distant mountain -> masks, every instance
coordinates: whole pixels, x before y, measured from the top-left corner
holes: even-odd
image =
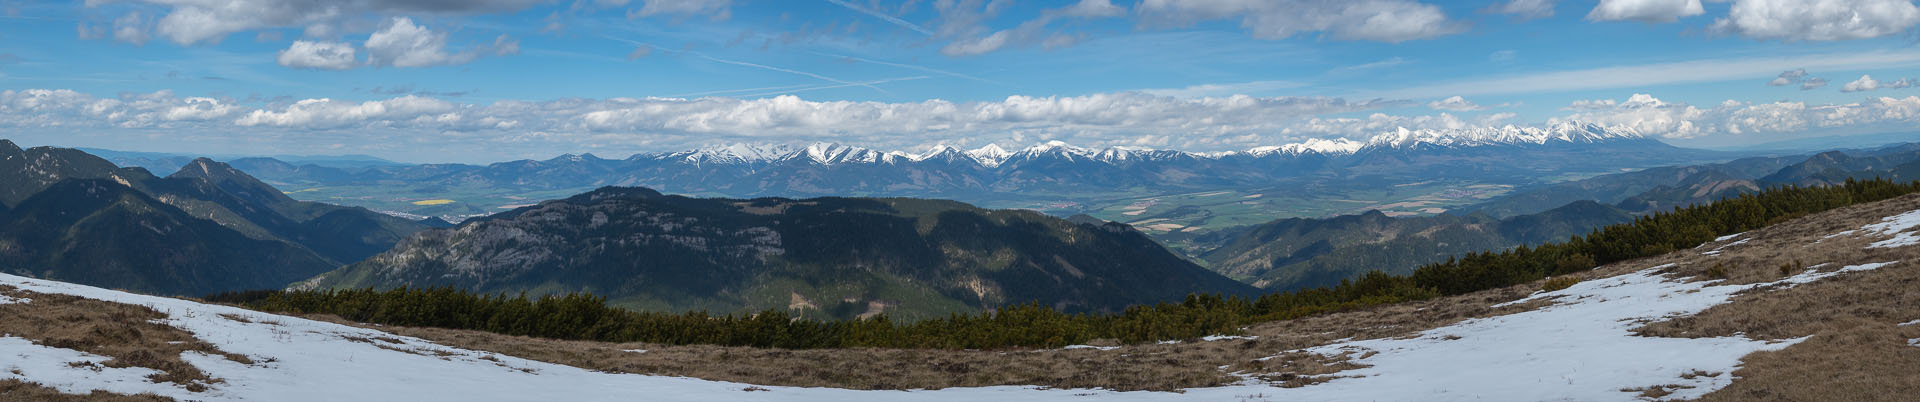
[[[1365,141],[1322,140],[1228,152],[1198,153],[1127,148],[1090,149],[1055,141],[1012,151],[989,145],[968,151],[942,145],[919,153],[877,150],[838,144],[816,144],[804,147],[734,145],[606,159],[590,155],[566,155],[546,160],[524,160],[479,166],[451,164],[370,167],[349,169],[266,160],[237,160],[232,163],[271,182],[346,185],[480,186],[527,189],[566,189],[605,186],[643,186],[683,194],[710,194],[734,197],[833,195],[874,195],[952,198],[979,201],[1044,194],[1107,193],[1128,191],[1169,192],[1268,186],[1294,187],[1362,182],[1379,185],[1448,178],[1473,177],[1527,183],[1568,171],[1599,171],[1692,162],[1725,154],[1677,148],[1634,133],[1595,125],[1566,123],[1542,128],[1516,127],[1442,131],[1401,129]]]
[[[334,264],[298,245],[278,241],[254,239],[216,223],[196,217],[113,180],[101,179],[65,179],[35,194],[0,217],[0,265],[8,273],[163,295],[204,295],[212,292],[253,289],[290,283],[329,269]]]
[[[644,188],[609,187],[480,219],[453,228],[421,231],[392,250],[301,284],[303,288],[448,286],[475,291],[541,294],[584,291],[608,297],[611,303],[645,310],[734,312],[784,309],[808,316],[844,318],[882,312],[897,318],[929,317],[1033,301],[1067,311],[1117,311],[1129,305],[1179,300],[1190,293],[1249,294],[1255,290],[1199,267],[1171,253],[1138,232],[1122,224],[1078,224],[1028,211],[982,209],[951,201],[890,198],[715,199],[668,196]]]
[[[1811,156],[1748,158],[1720,164],[1657,168],[1560,183],[1516,193],[1450,214],[1424,217],[1389,217],[1378,212],[1321,219],[1286,219],[1221,233],[1220,246],[1198,255],[1215,271],[1265,288],[1286,290],[1331,285],[1374,269],[1402,275],[1421,265],[1472,252],[1489,251],[1562,240],[1605,226],[1629,222],[1635,217],[1723,199],[1779,185],[1814,186],[1839,184],[1848,179],[1886,178],[1903,181],[1920,179],[1920,146],[1911,144],[1872,150],[1823,153]],[[1536,210],[1538,206],[1558,202],[1562,204],[1552,209]]]
[[[1770,185],[1830,185],[1842,183],[1848,179],[1868,179],[1879,177],[1897,180],[1920,180],[1914,173],[1920,169],[1920,144],[1907,144],[1869,152],[1857,152],[1858,156],[1840,151],[1824,152],[1813,156],[1804,161],[1787,167],[1773,174],[1760,178],[1759,182]]]
[[[230,166],[204,158],[189,161],[178,173],[159,178],[140,168],[123,168],[79,150],[47,147],[23,149],[0,139],[0,205],[8,239],[0,248],[11,249],[5,268],[36,276],[59,277],[84,283],[131,288],[161,294],[198,295],[207,290],[242,290],[277,287],[376,254],[425,225],[357,208],[298,201]]]
[[[1291,218],[1254,226],[1243,231],[1223,246],[1200,255],[1215,271],[1267,289],[1286,290],[1335,285],[1341,281],[1374,270],[1399,275],[1407,274],[1421,265],[1468,253],[1558,241],[1605,226],[1631,221],[1632,216],[1623,211],[1586,200],[1546,212],[1500,220],[1484,214],[1391,218],[1377,211],[1322,219]]]
[[[128,167],[141,167],[153,171],[176,171],[195,159],[204,157],[227,162],[251,157],[249,156],[192,154],[154,152],[140,152],[81,147],[77,149],[107,160],[119,166]],[[380,166],[397,166],[406,164],[367,155],[350,155],[276,155],[267,157],[251,156],[261,158],[269,158],[290,163],[350,169]]]

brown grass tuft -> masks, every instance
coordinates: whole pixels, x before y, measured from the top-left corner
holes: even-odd
[[[193,392],[205,391],[209,385],[221,382],[179,358],[182,352],[193,351],[224,357],[247,365],[253,363],[245,356],[226,353],[182,330],[155,322],[165,318],[164,314],[143,306],[107,302],[66,295],[34,293],[0,284],[0,293],[14,298],[31,298],[29,303],[0,304],[0,332],[23,338],[42,346],[69,349],[109,357],[102,365],[115,368],[142,367],[161,372],[149,377],[151,381],[173,383]]]
[[[85,395],[66,394],[55,389],[34,383],[12,379],[0,380],[0,402],[171,402],[176,400],[167,397],[150,394],[127,395],[110,393],[97,390]]]

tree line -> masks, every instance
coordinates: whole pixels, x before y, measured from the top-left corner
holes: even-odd
[[[1420,267],[1410,275],[1398,276],[1374,271],[1332,286],[1246,298],[1195,294],[1180,302],[1133,306],[1115,314],[1063,313],[1035,303],[1006,306],[987,312],[905,322],[882,316],[850,320],[802,320],[778,309],[747,315],[631,311],[607,305],[604,298],[586,293],[543,296],[480,294],[448,287],[234,292],[208,296],[208,300],[272,312],[333,314],[354,322],[473,330],[545,338],[682,345],[698,344],[799,349],[865,347],[971,349],[1022,347],[1058,347],[1109,338],[1128,344],[1236,333],[1250,324],[1494,289],[1587,270],[1601,265],[1695,247],[1722,235],[1747,231],[1818,212],[1920,192],[1920,181],[1902,184],[1876,178],[1823,187],[1780,187],[1641,217],[1632,222],[1603,228],[1557,243],[1472,254]]]

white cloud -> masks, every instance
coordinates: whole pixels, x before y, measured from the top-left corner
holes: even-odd
[[[998,101],[958,102],[935,100],[897,103],[805,100],[794,96],[753,99],[721,98],[631,98],[461,103],[417,95],[366,101],[316,99],[249,105],[212,97],[179,97],[168,91],[103,98],[69,90],[29,89],[0,91],[0,127],[13,132],[114,132],[100,129],[165,129],[206,140],[315,141],[494,148],[513,143],[512,149],[559,153],[592,149],[677,150],[723,142],[799,143],[815,141],[839,141],[886,149],[920,149],[929,144],[1025,143],[1060,140],[1086,146],[1142,145],[1200,151],[1238,149],[1314,137],[1362,138],[1398,129],[1471,129],[1513,124],[1518,115],[1506,112],[1464,117],[1444,112],[1432,115],[1397,115],[1375,112],[1362,117],[1327,117],[1405,106],[1406,102],[1350,101],[1337,98],[1225,96],[1187,99],[1130,92],[1064,97],[1013,96]],[[1872,98],[1856,103],[1819,105],[1799,102],[1749,103],[1731,101],[1705,106],[1666,101],[1645,93],[1624,98],[1572,102],[1565,114],[1546,120],[1550,124],[1578,120],[1669,138],[1786,133],[1815,130],[1854,131],[1909,128],[1920,123],[1920,97]]]
[[[1078,42],[1079,36],[1058,33],[1048,34],[1046,28],[1055,21],[1062,19],[1088,19],[1117,17],[1125,14],[1125,9],[1111,4],[1109,0],[1083,0],[1069,6],[1043,10],[1038,18],[1021,23],[1017,27],[984,34],[984,27],[977,25],[986,17],[992,16],[1003,3],[987,3],[985,11],[973,14],[971,4],[948,4],[939,7],[945,21],[940,36],[949,36],[957,38],[941,48],[941,53],[950,56],[974,56],[999,50],[1012,45],[1029,45],[1038,44],[1047,50],[1069,46]]]
[[[1238,20],[1254,37],[1262,39],[1285,39],[1299,34],[1321,32],[1340,40],[1365,40],[1395,43],[1411,40],[1427,39],[1463,32],[1466,28],[1465,24],[1449,19],[1439,7],[1410,0],[1145,0],[1136,7],[1143,25],[1161,27],[1185,27],[1201,21],[1218,20]]]
[[[183,45],[204,42],[217,42],[228,34],[257,29],[299,27],[371,15],[416,14],[450,15],[507,12],[522,10],[546,0],[484,0],[462,1],[428,0],[349,0],[327,1],[299,0],[134,0],[165,8],[167,13],[155,23],[154,31],[164,38]],[[92,7],[104,2],[87,1],[87,6]]]
[[[1110,0],[1081,0],[1071,6],[1065,7],[1057,11],[1063,16],[1081,18],[1106,18],[1122,16],[1126,13],[1125,7],[1113,5]]]
[[[1890,82],[1884,82],[1874,79],[1869,75],[1863,75],[1858,79],[1846,84],[1841,88],[1841,92],[1856,92],[1871,91],[1881,89],[1895,89],[1908,88],[1913,86],[1912,80],[1905,78]]]
[[[1593,21],[1636,21],[1650,23],[1668,23],[1677,21],[1679,18],[1703,14],[1704,10],[1699,0],[1601,0],[1599,4],[1587,15],[1587,19]]]
[[[148,32],[150,24],[142,13],[135,11],[113,20],[113,36],[115,40],[139,45],[143,45],[151,38]]]
[[[1809,78],[1802,81],[1800,86],[1801,90],[1811,90],[1823,87],[1827,85],[1829,82],[1826,78],[1812,77],[1814,78]]]
[[[708,15],[715,21],[730,19],[731,15],[731,0],[644,0],[644,5],[639,9],[628,13],[628,18],[635,18],[662,15]]]
[[[1446,111],[1461,112],[1482,110],[1486,108],[1468,100],[1460,96],[1454,96],[1439,100],[1428,103],[1429,108]]]
[[[1254,94],[1304,86],[1303,83],[1291,81],[1269,80],[1222,84],[1200,84],[1179,88],[1147,89],[1139,90],[1138,92],[1155,95],[1185,98],[1192,98],[1212,96],[1228,96],[1238,94]]]
[[[447,34],[414,24],[410,18],[394,17],[379,30],[371,34],[363,45],[368,54],[367,63],[378,66],[407,67],[422,67],[461,64],[473,61],[484,54],[507,55],[519,52],[519,44],[505,35],[498,36],[492,45],[471,48],[457,52],[450,52],[447,48]]]
[[[238,126],[267,126],[313,128],[335,128],[364,125],[380,126],[416,122],[429,125],[457,121],[461,116],[454,112],[458,105],[438,99],[410,95],[381,101],[370,101],[357,103],[331,100],[326,98],[302,100],[278,109],[257,109],[234,121]]]
[[[1673,84],[1742,80],[1774,76],[1782,71],[1802,68],[1812,70],[1862,70],[1920,66],[1920,52],[1898,51],[1867,51],[1807,55],[1803,56],[1713,59],[1638,65],[1629,65],[1499,76],[1400,88],[1362,95],[1369,97],[1412,98],[1568,91],[1642,87]]]
[[[1801,82],[1808,78],[1808,73],[1803,69],[1786,70],[1772,80],[1768,82],[1768,86],[1783,86],[1790,85]]]
[[[1725,18],[1717,19],[1710,29],[1716,33],[1735,34],[1756,39],[1824,41],[1876,38],[1891,35],[1908,30],[1920,22],[1920,11],[1911,0],[1736,0]]]
[[[341,70],[353,68],[356,64],[356,49],[350,44],[338,42],[296,40],[288,48],[280,51],[277,56],[277,62],[282,66],[294,68]]]
[[[1746,135],[1768,133],[1791,133],[1812,130],[1848,130],[1855,131],[1906,128],[1920,122],[1920,97],[1892,98],[1871,98],[1859,103],[1816,105],[1799,102],[1780,102],[1753,104],[1729,100],[1714,106],[1704,108],[1686,104],[1666,102],[1646,94],[1636,94],[1623,102],[1608,100],[1577,102],[1569,108],[1577,112],[1548,121],[1555,122],[1574,120],[1635,129],[1645,134],[1671,138],[1694,138],[1712,135]]]
[[[143,94],[131,93],[123,94],[116,98],[100,98],[71,90],[26,89],[0,91],[0,127],[109,127],[132,128],[166,128],[185,127],[231,116],[245,109],[228,101],[204,97],[179,98],[169,90]]]
[[[1489,13],[1514,15],[1518,19],[1528,20],[1550,17],[1554,15],[1555,0],[1508,0],[1488,7],[1482,11]]]

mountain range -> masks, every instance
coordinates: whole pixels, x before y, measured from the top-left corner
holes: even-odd
[[[1777,186],[1821,186],[1841,184],[1849,179],[1883,178],[1902,182],[1920,180],[1920,144],[1905,144],[1877,149],[1824,152],[1812,155],[1745,158],[1724,163],[1656,168],[1557,183],[1524,190],[1449,213],[1430,216],[1390,217],[1377,211],[1326,218],[1291,218],[1210,234],[1203,241],[1215,245],[1196,254],[1210,269],[1262,288],[1288,290],[1333,285],[1372,270],[1403,275],[1422,265],[1466,254],[1564,240],[1605,226],[1630,222],[1637,217],[1710,202]]]
[[[1070,312],[1116,312],[1128,306],[1180,300],[1193,293],[1251,295],[1257,290],[1189,263],[1125,224],[1079,224],[1030,211],[981,209],[959,202],[900,198],[726,199],[673,196],[642,188],[610,187],[469,221],[457,227],[419,232],[385,253],[300,284],[299,288],[377,288],[450,286],[476,292],[538,295],[588,291],[621,306],[656,311],[758,312],[769,309],[789,310],[800,316],[843,318],[879,314],[910,319],[970,313],[1029,301]]]
[[[233,158],[227,163],[282,187],[338,189],[356,187],[362,191],[309,198],[453,219],[499,212],[494,206],[518,204],[504,199],[492,205],[462,202],[521,191],[523,198],[552,197],[551,190],[571,194],[602,186],[642,186],[669,193],[742,198],[762,197],[859,196],[943,198],[997,207],[1041,208],[1050,204],[1077,205],[1081,212],[1092,212],[1113,199],[1233,189],[1279,197],[1341,199],[1354,191],[1391,192],[1401,185],[1446,179],[1515,186],[1541,184],[1566,174],[1590,174],[1729,158],[1731,154],[1674,147],[1629,131],[1590,124],[1565,123],[1544,127],[1513,127],[1460,130],[1396,130],[1364,140],[1320,140],[1226,152],[1203,153],[1129,148],[1085,149],[1057,141],[1011,150],[990,144],[970,150],[941,145],[921,152],[886,151],[827,143],[798,147],[736,144],[681,151],[637,154],[619,160],[584,154],[479,165],[451,164],[383,165],[348,167],[294,163],[272,158]],[[380,199],[452,198],[452,204],[411,205],[364,200],[368,194]]]

